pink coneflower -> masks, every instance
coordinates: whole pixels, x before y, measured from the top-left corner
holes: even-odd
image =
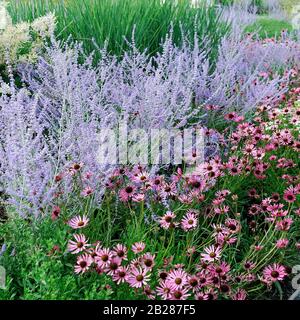
[[[209,296],[203,292],[200,292],[196,293],[194,298],[196,299],[194,300],[209,300]]]
[[[296,201],[296,197],[294,189],[291,185],[284,193],[283,198],[285,200],[290,203],[292,203]]]
[[[258,196],[256,189],[253,188],[248,191],[248,196],[252,198],[259,198],[259,194]]]
[[[205,269],[198,272],[197,271],[196,277],[197,275],[200,287],[205,287],[211,284],[212,282],[212,276],[209,271],[208,273],[207,270],[208,269]],[[206,267],[208,268],[208,266]]]
[[[164,216],[160,218],[159,222],[161,227],[165,229],[173,228],[177,226],[178,224],[179,223],[175,223],[174,220],[176,217],[176,216],[173,212],[169,211],[164,215]]]
[[[134,186],[130,185],[129,185],[124,188],[120,190],[119,195],[121,201],[125,202],[132,198],[133,195],[136,189]]]
[[[137,242],[133,244],[131,250],[132,248],[132,251],[136,254],[140,253],[144,250],[146,245],[142,242]]]
[[[78,163],[74,163],[71,167],[71,169],[72,169],[76,171],[80,170],[84,165],[84,163],[82,162]]]
[[[233,176],[240,174],[242,170],[242,167],[239,165],[233,163],[232,165],[231,163],[227,165],[227,168],[230,175]]]
[[[280,197],[279,193],[272,193],[272,198],[271,196],[272,201],[276,202],[280,201]]]
[[[225,220],[225,224],[226,226],[230,231],[230,232],[234,234],[234,233],[238,233],[240,231],[241,227],[240,222],[237,220],[228,218],[228,219]]]
[[[128,267],[123,266],[119,266],[119,267],[114,273],[112,277],[113,281],[114,281],[119,285],[121,283],[127,282],[128,280],[129,273],[128,272]]]
[[[54,206],[51,214],[51,218],[53,221],[57,219],[61,211],[60,207],[56,206]]]
[[[161,185],[162,187],[163,181],[164,181],[162,176],[157,176],[151,180],[151,185],[154,190],[156,190],[160,189]]]
[[[130,266],[136,268],[142,267],[141,260],[141,258],[139,257],[137,258],[135,258],[130,261]]]
[[[231,191],[227,189],[223,189],[225,190],[220,190],[215,193],[216,197],[224,197],[224,198],[231,194]]]
[[[293,219],[291,218],[286,218],[282,219],[283,220],[277,222],[276,225],[276,230],[283,231],[288,231],[290,228],[293,222]]]
[[[93,262],[93,261],[92,257],[88,254],[85,253],[77,257],[77,261],[75,267],[75,273],[77,273],[77,274],[86,272],[90,267]]]
[[[89,220],[85,215],[81,216],[83,217],[77,216],[71,219],[68,223],[68,224],[71,228],[76,229],[82,228],[86,226],[88,224]]]
[[[178,270],[172,270],[169,274],[166,280],[166,281],[172,288],[174,290],[181,288],[188,283],[188,275],[185,271],[181,269],[176,269]]]
[[[207,290],[206,289],[205,293],[208,297],[207,301],[208,300],[216,300],[218,296],[218,293],[214,290],[216,289],[211,288]]]
[[[248,212],[250,216],[251,215],[254,216],[254,215],[258,215],[261,211],[261,209],[259,205],[252,205],[249,210]]]
[[[149,285],[146,285],[144,288],[143,292],[146,296],[148,299],[153,300],[155,299],[155,292],[151,289]]]
[[[109,264],[110,259],[113,257],[113,253],[111,252],[109,248],[101,248],[95,253],[97,254],[94,259],[95,259],[95,261],[100,268],[104,268],[108,266]]]
[[[130,271],[127,282],[128,282],[129,285],[134,288],[140,288],[143,286],[147,285],[147,283],[150,279],[150,275],[147,275],[147,271],[146,269],[138,268],[132,268]]]
[[[162,296],[160,297],[165,300],[169,300],[171,298],[171,294],[173,290],[171,286],[168,282],[161,282],[159,286],[155,288],[158,296]]]
[[[255,269],[256,264],[251,261],[246,261],[244,264],[244,266],[245,270],[249,271],[253,269],[254,267]]]
[[[176,184],[173,182],[169,183],[163,182],[163,183],[159,191],[160,191],[160,195],[164,198],[169,197],[176,195],[177,190],[176,188]]]
[[[147,171],[142,171],[132,178],[133,181],[139,183],[144,183],[148,181],[149,179],[149,173],[145,172]]]
[[[229,206],[224,205],[226,206],[222,206],[216,207],[214,208],[214,212],[218,215],[222,215],[228,213],[230,209]]]
[[[224,204],[225,198],[223,197],[218,197],[212,200],[212,204],[215,206],[220,206],[223,202]]]
[[[121,259],[122,260],[127,260],[127,251],[128,251],[125,245],[121,244],[117,244],[113,249],[112,252],[113,256],[115,256]]]
[[[246,300],[247,294],[247,292],[243,289],[239,289],[230,297],[234,300]]]
[[[86,180],[90,180],[90,179],[93,175],[93,173],[88,171],[89,172],[85,172],[83,176],[83,179]]]
[[[224,116],[225,121],[226,120],[231,121],[236,121],[236,120],[238,116],[236,112],[232,112],[227,114]]]
[[[184,231],[188,231],[193,230],[197,227],[198,220],[195,214],[191,212],[190,212],[186,214],[181,221],[181,226]]]
[[[188,289],[184,288],[180,288],[182,289],[177,289],[171,292],[171,295],[170,300],[185,300],[191,295],[188,293]]]
[[[211,264],[208,268],[208,269],[211,273],[212,274],[217,275],[218,277],[226,275],[230,270],[230,265],[224,261],[220,263],[222,264],[212,265]]]
[[[91,195],[92,193],[93,195],[93,189],[91,187],[87,186],[82,192],[81,195],[85,197],[87,197]]]
[[[193,201],[193,196],[192,198],[191,194],[187,195],[185,194],[183,194],[179,196],[178,199],[181,203],[187,204],[191,204]]]
[[[154,267],[155,263],[155,255],[152,255],[152,254],[148,252],[149,253],[144,254],[141,258],[141,262],[143,267],[147,270],[151,270]]]
[[[277,239],[276,246],[276,247],[280,249],[282,248],[286,248],[288,246],[289,240],[287,239],[279,239],[278,241]]]
[[[76,254],[83,251],[87,249],[88,246],[91,246],[87,243],[88,241],[88,239],[82,234],[75,234],[74,237],[76,241],[70,240],[69,239],[68,246],[68,252],[69,250],[72,254]]]
[[[70,167],[68,168],[66,173],[71,176],[73,176],[82,168],[84,164],[82,163],[75,163]]]
[[[221,283],[219,287],[220,292],[225,295],[229,295],[231,291],[231,287],[226,283]]]
[[[212,245],[203,249],[206,252],[201,254],[202,258],[203,261],[212,262],[216,260],[219,260],[221,256],[221,249],[218,247],[216,247]]]
[[[287,275],[285,267],[276,263],[272,264],[274,265],[270,265],[264,268],[263,273],[263,279],[268,283],[270,283],[278,281],[283,280],[286,275]]]
[[[199,282],[199,278],[197,276],[193,275],[188,275],[188,285],[194,292],[198,290],[201,286]]]
[[[214,230],[213,234],[211,235],[216,236],[221,233],[228,234],[229,234],[229,229],[226,227],[220,224],[212,224],[212,226]]]
[[[110,259],[105,269],[105,272],[109,275],[114,275],[118,270],[122,261],[121,259],[117,257],[114,257]]]

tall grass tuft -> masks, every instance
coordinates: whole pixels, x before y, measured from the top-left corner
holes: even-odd
[[[141,50],[147,49],[151,55],[159,51],[161,41],[165,38],[172,24],[174,41],[177,45],[181,40],[182,29],[191,32],[191,38],[195,29],[199,38],[210,41],[212,57],[216,53],[220,40],[229,29],[229,25],[220,20],[220,13],[212,6],[207,5],[205,0],[196,7],[191,5],[189,0],[105,0],[11,0],[9,10],[14,22],[32,20],[50,11],[54,12],[57,18],[57,36],[65,39],[71,35],[76,40],[84,42],[85,49],[89,52],[95,48],[94,41],[101,46],[107,39],[109,52],[120,56],[128,47],[128,43],[124,42],[124,37],[131,40],[134,30],[134,37],[135,45]]]

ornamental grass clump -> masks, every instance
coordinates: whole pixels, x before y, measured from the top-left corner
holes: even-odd
[[[136,29],[135,40],[137,48],[141,51],[148,49],[149,54],[154,55],[161,50],[161,44],[172,23],[174,28],[174,40],[177,45],[181,42],[181,26],[190,31],[195,30],[201,40],[208,39],[211,47],[211,58],[215,58],[220,39],[230,30],[229,24],[220,18],[221,14],[212,6],[208,5],[206,1],[201,1],[199,6],[193,7],[190,0],[182,0],[178,1],[168,0],[163,1],[159,0],[78,0],[73,1],[63,0],[34,0],[22,1],[14,0],[10,2],[9,10],[14,22],[31,21],[50,12],[55,12],[57,19],[57,35],[61,40],[72,36],[75,41],[82,41],[86,52],[92,52],[95,48],[94,41],[98,46],[102,46],[108,41],[107,51],[121,57],[129,48],[128,44],[124,42],[124,38],[130,38],[134,28]]]

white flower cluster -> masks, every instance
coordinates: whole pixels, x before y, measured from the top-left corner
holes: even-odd
[[[55,26],[55,16],[51,13],[43,17],[38,18],[31,23],[23,22],[14,25],[6,9],[6,2],[1,1],[0,4],[0,65],[4,65],[8,60],[11,65],[14,65],[22,61],[33,61],[37,58],[37,54],[44,42],[44,40],[54,34]]]

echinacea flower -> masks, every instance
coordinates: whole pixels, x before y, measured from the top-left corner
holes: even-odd
[[[144,254],[141,258],[141,262],[143,267],[148,270],[150,270],[154,267],[155,261],[154,263],[155,257],[155,255],[152,255],[152,254],[148,252],[149,253]]]
[[[130,286],[134,288],[140,288],[146,285],[150,279],[150,275],[148,274],[146,269],[138,268],[132,268],[130,271],[127,281]]]
[[[225,226],[229,229],[231,233],[238,233],[240,231],[241,227],[240,222],[238,220],[234,219],[231,219],[229,218],[225,220]]]
[[[119,266],[119,268],[113,273],[112,277],[113,281],[114,281],[119,285],[121,283],[127,282],[128,280],[129,273],[128,271],[128,267],[123,266]]]
[[[247,292],[243,289],[238,289],[235,293],[231,295],[232,300],[246,300],[247,294]]]
[[[132,196],[133,196],[136,189],[134,186],[130,185],[129,185],[124,188],[120,190],[119,195],[121,201],[125,202],[132,198]]]
[[[193,230],[197,227],[198,220],[195,214],[191,212],[190,212],[186,214],[181,221],[181,226],[184,231],[188,231]]]
[[[287,239],[279,239],[278,241],[277,239],[276,246],[278,249],[286,248],[288,246],[289,240]]]
[[[158,296],[165,300],[169,300],[171,297],[172,287],[169,282],[162,281],[158,287],[156,287],[156,291]]]
[[[278,281],[283,280],[286,275],[287,275],[285,267],[276,263],[272,264],[274,265],[270,265],[264,268],[263,273],[263,279],[268,283],[270,283]]]
[[[98,267],[103,268],[107,267],[109,264],[110,260],[113,256],[113,254],[109,248],[100,248],[100,249],[96,251],[95,262],[97,263]]]
[[[296,201],[296,197],[295,192],[293,187],[290,187],[284,192],[283,199],[286,201],[290,203],[292,203]]]
[[[53,221],[57,219],[58,218],[61,211],[60,207],[56,206],[54,206],[51,214],[51,218]]]
[[[210,265],[208,268],[210,272],[214,275],[217,275],[218,277],[223,276],[229,272],[230,270],[230,265],[227,263],[223,261],[219,264]]]
[[[197,276],[193,275],[188,275],[188,285],[194,292],[198,290],[201,286],[199,282],[199,278]]]
[[[159,189],[161,197],[165,198],[170,197],[176,195],[177,190],[176,188],[176,184],[174,182],[170,183],[163,182],[161,188]]]
[[[216,261],[214,260],[219,260],[221,256],[221,249],[218,247],[216,247],[212,245],[203,249],[206,252],[201,254],[202,258],[203,261],[212,262]]]
[[[81,196],[87,197],[93,194],[93,192],[94,192],[92,188],[88,186],[89,187],[87,187],[83,190],[81,194],[83,195]]]
[[[122,260],[127,260],[127,251],[128,251],[125,245],[121,244],[117,244],[113,249],[112,252],[113,256],[116,256]]]
[[[105,271],[108,275],[114,275],[118,270],[122,261],[121,260],[121,259],[117,257],[112,257],[108,262],[106,266]]]
[[[204,300],[209,300],[209,296],[203,292],[199,292],[197,293],[196,293],[194,298],[196,299],[194,300],[201,300],[199,301]]]
[[[77,261],[75,267],[75,273],[79,274],[80,273],[85,273],[90,267],[93,262],[93,261],[92,257],[88,254],[85,253],[77,257]]]
[[[82,228],[86,226],[88,224],[89,220],[85,215],[81,216],[83,217],[77,216],[71,219],[68,223],[68,224],[71,228],[76,229]]]
[[[68,252],[69,250],[72,254],[76,254],[85,250],[89,247],[88,240],[83,234],[75,234],[74,237],[76,241],[70,240],[69,239],[68,246]]]
[[[132,251],[136,254],[141,253],[145,248],[145,244],[142,242],[137,242],[133,244],[132,247]]]
[[[132,180],[135,182],[140,183],[144,183],[148,181],[149,179],[149,173],[145,171],[143,171],[139,173],[135,176],[134,176]]]
[[[165,229],[166,229],[177,227],[175,226],[179,224],[177,223],[175,223],[174,220],[176,217],[176,216],[173,212],[169,211],[164,214],[159,220],[160,226]]]
[[[181,269],[176,269],[178,270],[172,270],[169,274],[166,280],[167,283],[175,290],[179,289],[186,285],[188,282],[188,275],[185,271]]]
[[[185,300],[191,295],[188,293],[188,289],[184,288],[179,288],[181,289],[177,289],[171,292],[171,295],[170,300]]]
[[[244,269],[248,271],[254,269],[256,265],[254,262],[250,261],[246,261],[244,264]]]
[[[144,288],[143,292],[146,296],[148,299],[153,300],[155,299],[155,294],[154,294],[155,292],[151,289],[149,285],[146,285]]]

